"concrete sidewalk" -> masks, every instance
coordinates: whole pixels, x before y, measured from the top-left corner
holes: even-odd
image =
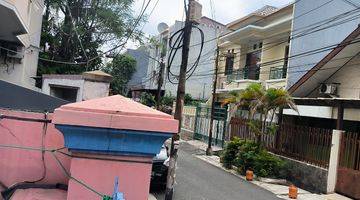
[[[299,188],[298,191],[298,200],[352,200],[348,198],[337,194],[315,194]],[[268,183],[260,181],[254,181],[250,182],[273,193],[278,197],[282,199],[286,199],[290,200],[290,198],[288,198],[288,186],[275,184],[271,183]],[[210,164],[230,173],[236,176],[245,180],[245,177],[240,175],[234,170],[229,170],[221,166],[220,159],[218,156],[215,156],[197,155],[196,157]],[[204,151],[205,151],[207,147],[206,143],[200,141],[192,140],[190,141],[181,141],[187,143],[195,147]],[[215,147],[213,149],[214,151],[219,150],[221,150],[221,148]]]

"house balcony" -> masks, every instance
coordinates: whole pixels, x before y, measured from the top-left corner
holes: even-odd
[[[233,71],[232,73],[219,78],[219,86],[217,90],[217,93],[227,92],[231,91],[242,90],[246,88],[249,84],[254,83],[260,83],[259,79],[260,71],[260,67],[258,66],[254,66],[250,67],[246,66],[247,67]]]
[[[30,14],[29,16],[30,7],[32,3],[30,0],[0,0],[0,40],[4,41],[15,42],[19,42],[17,36],[28,33],[29,27],[29,20]]]
[[[269,73],[269,79],[265,81],[266,87],[267,88],[284,88],[286,87],[286,83],[287,69],[285,66],[278,66],[274,67],[271,67]]]

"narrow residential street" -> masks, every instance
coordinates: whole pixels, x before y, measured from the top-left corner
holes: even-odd
[[[174,200],[272,200],[278,199],[275,195],[265,190],[243,180],[233,175],[215,167],[195,157],[196,154],[205,154],[201,150],[197,150],[192,146],[186,143],[182,143],[179,153],[176,181]],[[156,191],[152,191],[158,200],[164,200],[164,192]]]

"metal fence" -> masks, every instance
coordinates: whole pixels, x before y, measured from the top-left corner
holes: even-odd
[[[360,135],[359,133],[349,132],[345,132],[343,135],[341,143],[340,158],[339,166],[351,169],[360,171]]]
[[[196,112],[195,124],[194,139],[202,140],[204,141],[208,141],[209,137],[210,125],[211,107],[207,106],[198,106]],[[226,123],[227,115],[227,109],[225,108],[215,108],[215,111],[213,125],[212,130],[213,128],[213,134],[212,136],[213,140],[213,145],[223,147],[225,138]]]
[[[298,126],[291,124],[282,124],[279,128],[276,134],[265,134],[261,136],[263,146],[273,153],[293,158],[304,162],[322,167],[327,167],[329,162],[332,134],[332,129],[326,129],[303,126]],[[236,137],[246,140],[255,140],[256,136],[249,128],[247,124],[249,122],[245,119],[239,118],[232,118],[230,122],[231,138]]]

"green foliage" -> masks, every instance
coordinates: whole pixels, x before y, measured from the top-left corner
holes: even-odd
[[[221,160],[223,164],[224,167],[229,169],[235,164],[235,160],[237,152],[239,151],[239,147],[243,145],[244,141],[243,141],[238,138],[234,138],[234,139],[227,143],[226,147],[223,152],[221,156]]]
[[[165,94],[161,99],[160,105],[161,104],[163,106],[170,106],[172,107],[173,105],[174,100],[175,102],[175,97],[170,94]]]
[[[144,93],[141,94],[140,99],[140,103],[141,103],[150,107],[152,107],[156,105],[155,97],[152,94],[144,92]]]
[[[38,75],[55,73],[60,74],[77,74],[102,68],[101,49],[108,49],[123,42],[130,34],[137,18],[137,14],[131,8],[135,0],[93,0],[89,1],[79,0],[45,0],[45,11],[43,17],[41,40],[41,46],[44,50],[40,52],[40,57],[51,60],[74,63],[82,63],[76,65],[57,62],[51,62],[43,60],[39,60]],[[130,39],[140,41],[143,34],[138,27],[131,35]],[[146,17],[140,20],[140,24],[145,21]],[[96,58],[90,62],[86,62],[91,58]],[[110,52],[113,54],[120,49]]]
[[[193,103],[193,99],[191,95],[189,94],[185,94],[184,99],[184,104],[187,105],[192,105]]]
[[[184,99],[184,105],[189,106],[198,106],[202,103],[205,103],[205,101],[195,99],[189,94],[185,94]]]
[[[236,166],[239,173],[244,174],[249,169],[253,170],[256,175],[260,177],[279,177],[285,168],[285,162],[279,158],[269,153],[255,142],[251,141],[245,141],[238,138],[234,138],[231,142],[229,142],[223,152],[221,158],[223,166],[227,168],[231,168],[232,166]]]
[[[292,98],[287,91],[281,88],[273,88],[265,89],[261,84],[257,83],[250,84],[246,89],[239,92],[232,92],[228,98],[222,103],[227,104],[229,103],[234,105],[230,115],[234,115],[237,109],[247,109],[249,114],[248,117],[249,121],[248,125],[252,132],[256,134],[257,138],[257,143],[261,146],[261,135],[266,134],[273,134],[277,131],[277,126],[272,124],[276,111],[280,108],[288,106],[293,109],[297,110]]]
[[[119,55],[112,60],[112,62],[108,63],[104,69],[104,71],[112,75],[113,79],[111,83],[111,88],[113,93],[116,94],[120,94],[125,95],[126,91],[125,91],[127,83],[131,78],[133,74],[136,70],[136,60],[132,57],[131,56],[126,54],[121,54],[123,55]]]

